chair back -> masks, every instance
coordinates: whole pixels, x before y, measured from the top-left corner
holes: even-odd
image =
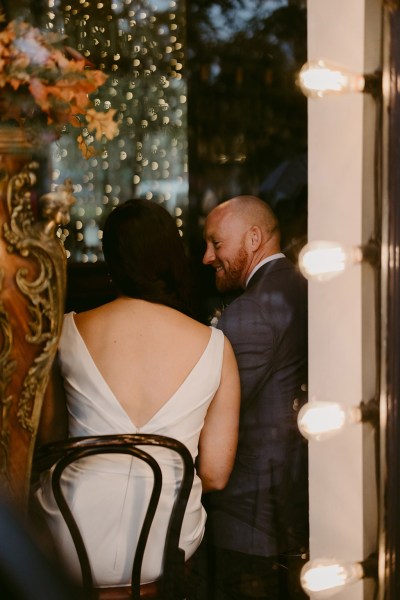
[[[83,587],[90,597],[99,599],[99,588],[95,589],[89,558],[81,533],[63,492],[62,487],[62,476],[65,469],[73,462],[90,456],[101,454],[127,454],[146,462],[151,468],[153,475],[153,483],[150,498],[140,532],[134,557],[132,559],[131,598],[138,600],[142,597],[155,597],[167,600],[183,600],[185,596],[185,560],[184,551],[179,548],[179,540],[184,516],[194,477],[194,468],[192,456],[186,446],[177,440],[165,436],[146,434],[120,434],[116,435],[92,436],[71,438],[42,446],[36,454],[34,462],[34,472],[39,473],[52,467],[52,488],[56,502],[70,532],[78,555],[82,576]],[[174,451],[179,455],[182,462],[182,475],[171,511],[164,550],[162,579],[153,587],[158,593],[149,593],[149,587],[140,585],[142,563],[150,530],[161,494],[162,484],[162,473],[160,467],[154,457],[143,449],[143,446],[158,446]]]

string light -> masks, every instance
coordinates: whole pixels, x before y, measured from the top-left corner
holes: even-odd
[[[332,279],[343,272],[350,266],[366,261],[372,264],[376,264],[378,260],[378,249],[373,240],[364,246],[347,246],[338,242],[326,241],[315,241],[307,244],[303,247],[299,254],[298,260],[299,268],[305,277],[312,280],[325,281]]]
[[[185,22],[182,17],[185,9],[184,3],[171,2],[168,7],[160,0],[139,10],[133,0],[107,3],[99,0],[85,0],[60,6],[52,0],[47,0],[48,10],[43,15],[42,27],[67,34],[70,45],[78,50],[91,62],[111,75],[93,99],[94,104],[117,109],[120,122],[120,135],[105,145],[101,152],[85,161],[76,154],[67,130],[54,148],[54,181],[63,177],[65,172],[82,184],[76,207],[94,205],[101,209],[100,213],[94,211],[94,218],[99,225],[118,202],[141,193],[140,187],[146,187],[144,194],[152,193],[154,201],[164,201],[164,190],[177,185],[179,189],[166,204],[171,214],[178,205],[183,208],[182,222],[186,224],[187,192],[179,183],[182,176],[187,184],[188,176],[184,166],[187,153],[187,137],[185,133],[187,112],[187,84],[181,74],[185,56],[183,41]],[[101,243],[91,247],[91,255],[86,249],[88,217],[80,217],[82,223],[75,225],[78,213],[72,216],[65,244],[73,261],[94,261],[96,256],[101,258]],[[123,196],[106,190],[109,183],[112,187],[123,181]],[[85,131],[85,142],[90,145],[93,138]],[[159,192],[155,187],[160,181]]]
[[[354,73],[344,68],[324,60],[308,61],[301,69],[298,76],[298,84],[305,95],[311,98],[321,98],[328,94],[340,94],[348,92],[360,92],[369,93],[373,95],[379,95],[381,88],[381,73],[378,71],[371,74],[366,74]]]

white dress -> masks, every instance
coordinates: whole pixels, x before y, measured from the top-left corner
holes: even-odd
[[[65,315],[59,347],[59,361],[66,391],[69,416],[70,437],[127,433],[146,433],[170,436],[183,442],[188,448],[194,461],[197,455],[199,437],[207,410],[220,382],[224,342],[223,332],[211,327],[211,335],[207,346],[199,360],[176,392],[142,428],[136,427],[124,410],[101,375],[75,325],[72,312]],[[148,466],[135,458],[119,455],[103,455],[80,460],[78,466],[68,467],[63,480],[63,485],[84,538],[88,552],[96,586],[129,585],[135,546],[150,490],[151,472]],[[151,530],[143,562],[142,582],[153,581],[160,576],[167,520],[175,493],[176,473],[180,460],[174,453],[164,449],[147,447],[143,449],[162,460],[163,487],[159,505]],[[75,550],[69,533],[59,513],[51,490],[49,474],[44,474],[37,496],[44,510],[54,537],[73,573],[79,575],[80,571]],[[181,533],[180,545],[185,551],[186,560],[195,552],[203,537],[206,515],[201,503],[201,481],[195,473],[194,485],[190,495]]]

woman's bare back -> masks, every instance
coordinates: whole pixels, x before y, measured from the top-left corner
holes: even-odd
[[[210,338],[210,329],[181,313],[166,306],[126,297],[121,297],[114,301],[95,309],[75,315],[75,323],[92,358],[103,378],[134,424],[138,427],[145,425],[174,394],[180,387],[204,353]]]

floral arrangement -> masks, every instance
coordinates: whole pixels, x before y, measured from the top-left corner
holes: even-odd
[[[222,309],[218,308],[216,309],[215,309],[213,313],[209,319],[209,322],[212,327],[217,327],[218,323],[219,320],[222,314]]]
[[[87,158],[95,153],[94,147],[86,143],[82,132],[85,127],[99,143],[103,138],[112,139],[118,132],[118,123],[114,120],[116,109],[111,108],[104,112],[96,111],[88,95],[100,87],[109,77],[100,70],[92,69],[84,57],[75,50],[62,44],[65,36],[52,32],[43,32],[23,21],[17,19],[8,23],[0,32],[0,117],[2,121],[15,122],[24,129],[27,139],[31,141],[44,132],[56,139],[67,124],[80,129],[76,139],[83,156]],[[0,22],[5,22],[5,16],[0,13]]]

